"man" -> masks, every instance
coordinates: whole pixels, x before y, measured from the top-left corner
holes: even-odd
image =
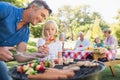
[[[28,41],[30,32],[29,27],[29,23],[33,24],[31,25],[37,25],[35,24],[40,23],[50,15],[52,11],[51,10],[47,4],[42,0],[34,0],[34,1],[30,3],[26,9],[22,8],[18,8],[6,2],[0,2],[0,80],[11,80],[10,76],[8,74],[5,62],[3,61],[9,61],[13,59],[13,54],[10,52],[8,47],[11,47],[16,46],[16,50],[19,52],[24,53],[26,52],[26,45]],[[22,62],[23,61],[27,61],[32,59],[30,58],[22,56],[24,55],[21,55],[17,56],[18,61]],[[31,54],[24,54],[30,57],[38,57],[45,56],[38,53],[35,53]],[[40,52],[46,54],[48,53],[48,47],[46,46],[44,46],[43,50]],[[23,57],[24,59],[21,58]]]
[[[83,32],[79,32],[78,36],[80,37],[79,41],[78,39],[75,46],[75,49],[79,50],[83,50],[88,47],[89,47],[90,43],[88,39],[84,38],[84,36]]]

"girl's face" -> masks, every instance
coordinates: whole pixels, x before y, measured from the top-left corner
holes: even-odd
[[[53,38],[57,31],[55,27],[51,24],[47,24],[44,29],[44,33],[45,37],[52,38]]]
[[[99,37],[98,39],[97,37],[95,41],[97,42],[95,43],[97,43],[101,42],[100,41]]]

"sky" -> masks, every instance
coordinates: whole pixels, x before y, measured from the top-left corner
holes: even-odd
[[[99,12],[101,15],[103,19],[104,20],[109,23],[113,23],[117,21],[113,18],[117,15],[118,8],[119,10],[120,8],[120,0],[45,0],[53,11],[53,13],[56,13],[58,9],[59,8],[63,6],[64,5],[69,5],[73,7],[80,5],[85,5],[83,4],[88,5],[90,6],[90,11],[92,11]]]

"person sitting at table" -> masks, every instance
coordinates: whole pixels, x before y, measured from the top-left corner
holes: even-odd
[[[104,47],[104,46],[99,37],[96,37],[94,41],[95,42],[94,47],[95,48],[100,47]]]
[[[37,43],[38,51],[39,52],[40,51],[41,53],[41,49],[42,50],[44,45],[47,45],[49,49],[49,53],[47,57],[45,58],[49,60],[53,59],[57,59],[62,61],[62,45],[60,41],[56,39],[58,38],[55,37],[56,34],[57,36],[58,28],[58,27],[55,21],[51,20],[50,20],[46,22],[44,27],[43,30],[43,38],[40,38]]]
[[[80,36],[80,39],[76,41],[75,48],[73,49],[78,50],[84,50],[88,47],[90,46],[90,41],[84,37],[84,36],[83,32],[79,32],[78,35],[79,38]]]
[[[104,35],[106,38],[104,41],[104,45],[108,50],[112,50],[110,49],[115,50],[115,55],[113,56],[114,60],[116,58],[117,48],[118,43],[115,37],[114,38],[111,34],[112,30],[111,32],[110,28],[105,28],[103,29]]]

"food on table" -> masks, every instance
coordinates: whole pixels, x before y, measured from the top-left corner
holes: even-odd
[[[73,63],[74,61],[74,59],[72,58],[64,58],[63,61],[64,65],[65,64]]]
[[[96,48],[94,49],[94,53],[103,54],[105,53],[106,49],[101,47]]]

